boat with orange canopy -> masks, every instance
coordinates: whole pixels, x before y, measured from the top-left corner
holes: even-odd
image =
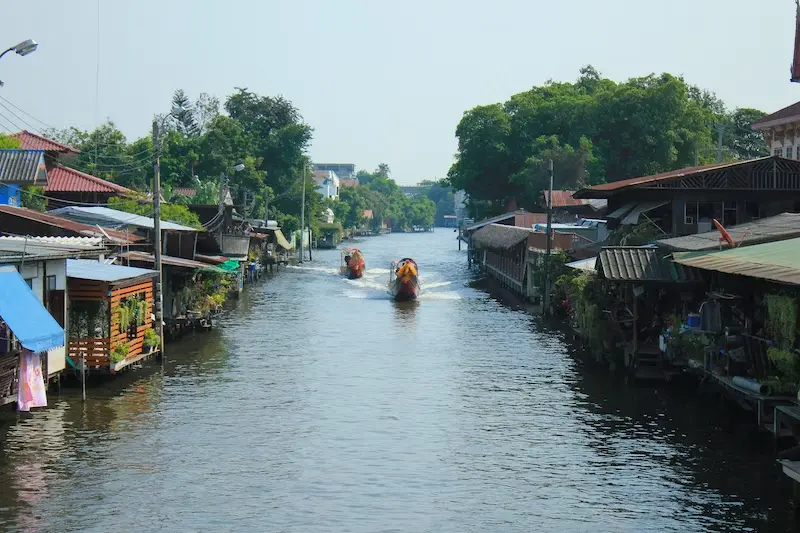
[[[365,263],[363,254],[358,248],[347,248],[342,251],[342,262],[341,273],[346,274],[349,279],[357,279],[362,277],[365,269]]]
[[[419,296],[420,286],[418,275],[418,264],[412,259],[408,258],[404,258],[397,262],[393,262],[390,270],[389,291],[395,301],[407,301],[414,300]]]

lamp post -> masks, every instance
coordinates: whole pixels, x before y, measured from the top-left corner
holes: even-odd
[[[26,56],[35,51],[38,47],[38,43],[31,39],[27,39],[7,49],[0,54],[0,59],[9,52],[14,51],[18,55],[22,57]],[[0,86],[2,86],[4,82],[0,81]]]

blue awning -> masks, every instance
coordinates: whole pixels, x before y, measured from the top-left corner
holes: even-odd
[[[64,330],[40,302],[24,280],[16,270],[0,271],[0,316],[11,330],[24,348],[37,353],[64,345]]]

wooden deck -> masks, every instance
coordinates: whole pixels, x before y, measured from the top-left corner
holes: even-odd
[[[708,372],[707,375],[721,390],[723,394],[735,402],[741,407],[746,410],[755,412],[757,425],[760,430],[765,430],[771,433],[775,432],[774,409],[777,406],[790,406],[794,404],[796,398],[789,396],[765,396],[745,389],[734,384],[731,377],[717,375],[712,372]]]

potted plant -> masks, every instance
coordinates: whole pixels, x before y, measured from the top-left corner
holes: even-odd
[[[150,353],[152,353],[159,347],[160,343],[160,339],[158,335],[153,328],[146,330],[143,342],[143,345],[150,348]]]
[[[130,347],[128,343],[120,343],[115,346],[111,352],[110,357],[111,364],[112,368],[121,362],[125,360],[130,351]]]

